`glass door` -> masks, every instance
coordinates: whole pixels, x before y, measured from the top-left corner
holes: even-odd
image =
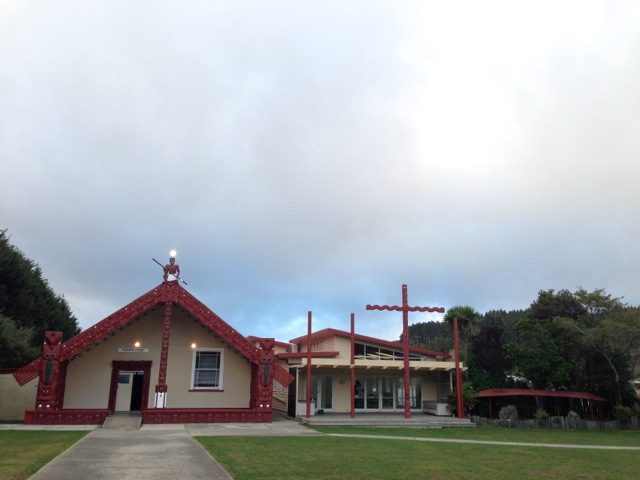
[[[421,383],[420,378],[415,377],[411,377],[410,382],[410,394],[409,392],[410,409],[416,409],[421,408],[422,403],[421,398]],[[397,379],[396,388],[397,408],[404,408],[405,403],[404,388],[404,378]]]
[[[389,412],[396,411],[404,406],[404,395],[402,378],[391,376],[357,376],[354,390],[355,402],[354,408],[357,410],[372,411],[385,411]],[[416,388],[414,387],[412,395],[416,395]],[[417,388],[419,396],[419,382],[418,380]]]
[[[385,410],[394,410],[394,387],[393,389],[394,379],[391,377],[380,377],[380,386],[381,384],[380,393],[381,407]]]
[[[364,409],[365,405],[365,390],[364,385],[366,381],[364,377],[356,377],[356,380],[354,388],[354,409]]]
[[[331,375],[317,374],[312,376],[312,382],[311,387],[312,395],[314,398],[317,410],[328,411],[333,410],[333,376]]]
[[[379,395],[379,383],[377,377],[366,377],[366,404],[365,408],[368,410],[377,410],[380,408]]]
[[[322,386],[322,390],[319,396],[319,402],[320,408],[326,411],[333,410],[333,376],[327,375],[323,377]]]

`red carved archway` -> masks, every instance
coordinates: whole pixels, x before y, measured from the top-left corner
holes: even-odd
[[[148,403],[150,383],[151,361],[112,361],[112,369],[108,408],[110,412],[114,412],[115,410],[118,382],[118,378],[121,371],[143,371],[144,375],[141,408],[143,410],[147,408]]]

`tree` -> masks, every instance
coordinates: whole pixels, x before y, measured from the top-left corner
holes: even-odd
[[[545,388],[583,390],[601,395],[611,400],[613,404],[630,403],[631,382],[640,349],[640,310],[624,304],[620,298],[613,297],[602,288],[589,292],[581,287],[574,294],[565,289],[557,292],[553,290],[540,291],[537,298],[516,325],[516,339],[506,344],[507,358],[513,362],[513,374],[525,377],[534,388]]]
[[[621,298],[614,297],[603,289],[596,289],[592,293],[580,287],[574,294],[575,299],[582,307],[585,312],[576,319],[576,329],[583,337],[584,344],[590,349],[589,355],[584,356],[587,360],[587,379],[589,384],[597,387],[600,393],[612,393],[616,405],[621,405],[626,391],[631,389],[632,374],[635,364],[634,354],[640,343],[640,318],[637,313],[637,309],[630,308],[624,304]]]
[[[545,320],[561,317],[566,318],[570,318],[575,320],[586,313],[586,309],[571,291],[564,289],[556,293],[553,289],[544,291],[540,291],[537,298],[531,305],[529,309],[529,316],[536,319]]]
[[[478,334],[480,330],[480,315],[472,306],[462,306],[458,305],[453,307],[447,311],[444,317],[444,319],[452,328],[455,317],[458,319],[458,324],[460,339],[462,346],[463,357],[464,361],[468,361],[468,350],[470,338]]]
[[[588,311],[576,295],[565,289],[556,292],[551,289],[546,291],[540,290],[537,298],[516,324],[516,339],[507,346],[508,357],[514,364],[515,375],[524,377],[537,388],[581,389],[588,384],[586,362],[589,356],[588,348],[580,331],[580,325]]]
[[[593,321],[593,325],[583,330],[585,340],[604,360],[610,373],[613,377],[613,381],[616,405],[621,405],[625,396],[625,390],[631,389],[631,383],[638,358],[638,352],[640,348],[640,313],[637,308],[621,308],[606,312],[595,314],[599,317],[597,322]]]
[[[411,344],[417,346],[434,351],[448,353],[453,347],[453,341],[449,326],[443,322],[430,321],[426,322],[419,322],[409,325],[409,338]],[[403,340],[402,335],[400,335],[400,342]]]
[[[5,368],[21,367],[26,362],[36,357],[40,350],[44,333],[49,330],[63,331],[64,338],[70,338],[81,331],[76,318],[72,313],[66,300],[60,295],[56,294],[43,277],[39,266],[11,244],[5,230],[0,232],[0,314],[4,318],[0,332],[0,358]]]
[[[0,368],[11,368],[18,365],[24,365],[34,358],[39,354],[38,348],[33,345],[33,328],[18,327],[14,321],[10,318],[0,315]]]
[[[481,322],[479,334],[470,339],[468,366],[468,377],[475,389],[480,390],[495,388],[502,388],[507,386],[507,373],[512,369],[512,364],[506,357],[504,346],[504,325],[493,320],[486,321],[486,315]]]
[[[601,315],[624,309],[625,305],[620,298],[613,297],[611,294],[607,294],[604,289],[597,289],[592,292],[590,292],[580,287],[574,294],[576,301],[583,307],[583,313],[576,319],[585,318],[596,318]]]
[[[525,310],[513,310],[509,311],[501,310],[491,310],[485,313],[481,321],[483,325],[495,325],[500,328],[503,333],[505,343],[516,340],[515,325],[517,321],[525,316]]]
[[[463,404],[463,408],[465,413],[470,411],[477,405],[479,401],[476,391],[472,388],[472,384],[469,382],[465,382],[462,384]],[[447,401],[449,409],[454,415],[457,414],[458,405],[457,400],[457,394],[454,390],[449,393]]]
[[[532,318],[523,318],[516,325],[516,331],[520,340],[516,343],[510,343],[506,345],[506,356],[514,365],[514,374],[525,378],[534,389],[546,389],[551,388],[566,389],[570,381],[571,364],[565,357],[558,343],[557,332],[549,325]]]

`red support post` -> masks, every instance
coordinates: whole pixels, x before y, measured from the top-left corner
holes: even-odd
[[[404,402],[405,418],[411,418],[410,391],[410,362],[408,322],[408,300],[407,285],[402,285],[402,298],[403,330],[403,359],[404,381]]]
[[[312,313],[310,310],[308,313],[308,322],[307,345],[307,371],[306,394],[306,418],[310,418],[311,414],[311,346],[312,324]]]
[[[457,418],[466,418],[464,414],[464,403],[462,385],[461,372],[460,368],[459,347],[458,317],[454,317],[454,342],[455,360],[456,382],[457,415]]]
[[[355,314],[351,312],[351,345],[350,368],[351,388],[351,392],[350,396],[351,400],[351,405],[350,409],[351,413],[351,418],[355,418]]]

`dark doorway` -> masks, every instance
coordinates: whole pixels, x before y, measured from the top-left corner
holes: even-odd
[[[288,408],[287,415],[291,417],[296,417],[296,410],[297,394],[296,392],[297,388],[295,379],[288,387]],[[294,378],[297,378],[296,369],[290,367],[289,372]]]
[[[131,398],[130,411],[141,411],[143,389],[144,381],[144,372],[136,372],[133,377],[132,391]]]

